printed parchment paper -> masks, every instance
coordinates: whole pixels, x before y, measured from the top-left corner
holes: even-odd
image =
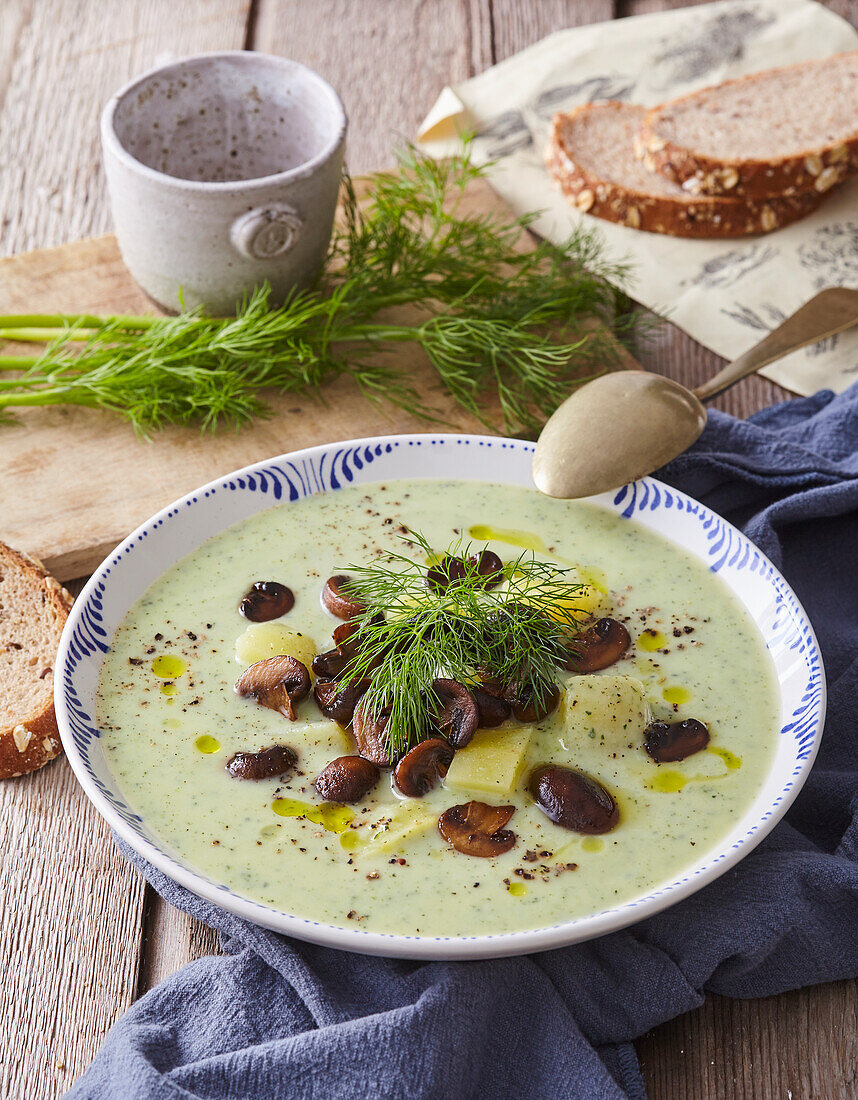
[[[563,240],[577,221],[600,228],[612,258],[629,258],[633,267],[632,297],[665,316],[704,345],[729,359],[741,354],[821,288],[833,285],[858,286],[858,180],[830,194],[816,212],[797,224],[764,236],[728,241],[687,240],[638,231],[580,214],[554,189],[543,163],[543,151],[552,114],[591,101],[613,99],[651,105],[720,81],[776,66],[858,48],[858,33],[841,18],[812,0],[728,0],[717,3],[561,31],[466,82],[444,90],[417,135],[422,147],[440,157],[458,149],[460,132],[475,133],[474,156],[479,163],[496,162],[489,170],[490,183],[517,212],[543,211],[533,228],[548,239]],[[858,328],[775,362],[760,373],[797,393],[808,394],[826,386],[840,392],[858,377]]]

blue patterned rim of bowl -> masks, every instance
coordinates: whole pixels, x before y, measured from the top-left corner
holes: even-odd
[[[283,933],[330,946],[367,953],[418,958],[480,958],[511,955],[558,947],[612,932],[651,915],[693,893],[748,855],[783,815],[807,777],[821,738],[826,700],[822,662],[813,630],[795,594],[774,566],[742,533],[694,499],[650,477],[592,500],[623,518],[643,523],[701,559],[728,584],[755,620],[773,659],[780,688],[781,728],[774,761],[754,802],[719,846],[702,856],[685,873],[629,901],[559,925],[521,932],[467,937],[421,937],[368,932],[311,921],[253,901],[189,867],[166,848],[124,798],[107,765],[93,717],[98,671],[112,636],[129,608],[170,565],[228,526],[276,504],[289,505],[315,493],[336,491],[350,484],[414,477],[478,480],[533,487],[530,471],[533,443],[481,436],[418,435],[375,437],[320,446],[260,462],[213,481],[170,505],[138,528],[101,565],[75,603],[63,635],[58,656],[55,702],[65,752],[85,792],[110,825],[140,854],[181,885],[241,917]]]

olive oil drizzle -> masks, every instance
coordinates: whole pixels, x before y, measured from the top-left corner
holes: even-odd
[[[742,767],[743,759],[726,748],[709,745],[707,751],[721,758],[724,762],[729,770],[737,770]]]
[[[184,659],[174,654],[162,654],[153,659],[151,667],[153,673],[160,679],[172,681],[184,674],[186,670],[186,663]]]
[[[668,686],[663,689],[662,696],[665,701],[671,704],[681,705],[689,702],[693,697],[691,691],[682,686]]]
[[[727,770],[719,775],[689,775],[674,769],[661,769],[646,786],[650,789],[662,793],[675,793],[682,790],[687,784],[695,783],[717,782],[725,778],[729,771],[737,770],[742,767],[742,758],[727,749],[709,745],[705,751],[723,760]]]
[[[343,833],[354,819],[354,813],[346,806],[330,802],[317,805],[290,798],[276,798],[270,806],[276,815],[283,817],[305,818],[330,832]]]
[[[469,528],[468,535],[479,542],[486,542],[491,540],[501,542],[527,550],[543,553],[549,553],[548,547],[540,537],[524,530],[506,529],[497,528],[487,525],[474,525]]]

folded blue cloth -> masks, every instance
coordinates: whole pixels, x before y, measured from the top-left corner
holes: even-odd
[[[191,895],[119,844],[164,898],[220,931],[225,956],[195,961],[148,993],[116,1024],[87,1074],[70,1090],[69,1097],[132,1100],[235,1100],[498,1097],[642,1098],[646,1094],[631,1041],[650,1028],[702,1003],[704,989],[736,997],[761,997],[813,983],[858,975],[858,385],[837,398],[826,392],[763,411],[744,423],[714,411],[699,443],[661,472],[665,480],[691,493],[743,528],[782,570],[804,604],[819,635],[827,670],[830,702],[825,738],[810,779],[784,821],[741,864],[692,897],[642,924],[590,943],[529,957],[473,963],[419,963],[363,957],[305,944],[255,927]]]

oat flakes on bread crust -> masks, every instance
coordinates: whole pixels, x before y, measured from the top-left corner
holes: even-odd
[[[677,185],[653,172],[634,156],[633,142],[646,108],[615,102],[582,106],[568,113],[555,115],[546,154],[548,170],[572,204],[583,212],[633,228],[690,238],[731,238],[768,232],[789,224],[811,213],[823,199],[821,194],[811,192],[763,200],[754,200],[690,195]]]
[[[60,637],[72,600],[69,594],[38,562],[0,542],[0,779],[16,777],[40,768],[62,752],[53,703],[53,668]]]
[[[831,57],[769,70],[706,88],[651,109],[642,120],[635,151],[652,169],[692,194],[723,195],[760,199],[814,190],[821,195],[858,171],[858,50]]]

